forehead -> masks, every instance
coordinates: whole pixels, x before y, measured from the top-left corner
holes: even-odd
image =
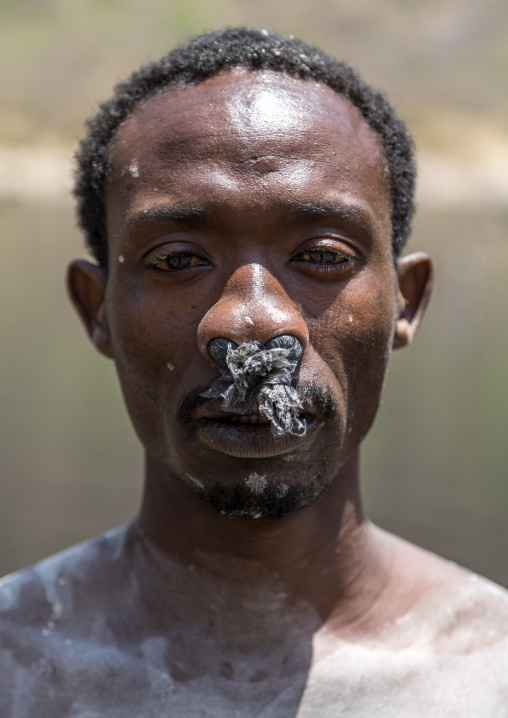
[[[389,213],[388,173],[386,159],[378,137],[368,126],[356,108],[330,88],[313,81],[296,79],[272,71],[254,72],[238,69],[212,78],[198,85],[177,86],[149,99],[119,128],[111,149],[106,201],[115,194],[114,204],[123,214],[139,209],[163,193],[170,194],[173,202],[188,202],[193,195],[198,200],[222,201],[216,194],[235,187],[239,196],[252,207],[258,203],[262,205],[276,194],[282,199],[302,192],[320,199],[325,192],[341,196],[344,201],[368,205],[369,210],[386,220]]]

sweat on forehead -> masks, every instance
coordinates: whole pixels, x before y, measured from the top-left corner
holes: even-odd
[[[291,77],[323,83],[354,105],[372,130],[378,135],[385,152],[389,168],[392,242],[394,255],[398,255],[409,235],[414,206],[413,197],[416,171],[413,156],[413,142],[403,123],[382,94],[367,85],[349,64],[334,59],[313,46],[293,37],[285,37],[275,32],[245,28],[230,28],[197,37],[186,45],[173,50],[164,57],[143,67],[117,86],[111,99],[102,104],[97,115],[88,122],[88,134],[81,143],[77,156],[77,168],[74,194],[77,200],[78,221],[85,233],[87,245],[102,266],[107,266],[108,252],[104,196],[108,149],[120,125],[148,98],[166,88],[180,84],[197,85],[225,71],[241,68],[254,72],[269,70]]]
[[[272,171],[276,156],[291,135],[291,150],[304,157],[312,155],[319,125],[324,123],[329,129],[330,153],[334,151],[334,128],[353,143],[358,137],[366,139],[367,150],[358,160],[373,166],[383,163],[383,171],[387,170],[385,157],[379,138],[368,126],[355,107],[324,85],[311,81],[305,82],[269,71],[252,74],[240,69],[210,79],[197,86],[177,86],[148,99],[121,125],[109,148],[107,184],[124,178],[138,180],[148,169],[152,174],[157,171],[157,162],[184,165],[192,153],[192,161],[215,162],[219,159],[228,160],[228,152],[241,162],[243,171],[250,166],[262,173]],[[363,148],[359,143],[357,153]]]
[[[111,248],[120,234],[130,238],[130,230],[142,225],[147,232],[149,220],[161,220],[164,211],[168,222],[177,212],[179,220],[208,220],[208,230],[245,234],[247,229],[256,235],[259,219],[273,213],[274,222],[297,220],[294,210],[317,205],[359,217],[359,211],[374,225],[382,220],[387,241],[390,235],[389,189],[384,152],[378,138],[351,103],[324,85],[283,76],[274,72],[252,73],[242,70],[221,74],[197,86],[172,88],[146,101],[120,127],[110,148],[111,168],[106,185],[107,225]]]

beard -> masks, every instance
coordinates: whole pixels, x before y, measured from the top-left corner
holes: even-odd
[[[322,486],[320,475],[314,480],[300,484],[280,484],[276,485],[268,483],[264,487],[262,493],[258,493],[246,484],[223,484],[217,483],[208,490],[198,489],[194,492],[207,503],[218,513],[233,518],[242,517],[280,519],[311,506],[328,487],[328,485]]]
[[[309,507],[327,490],[331,482],[323,479],[322,473],[318,472],[304,480],[293,480],[286,483],[253,473],[245,481],[231,482],[217,482],[210,487],[201,487],[196,484],[188,485],[195,494],[208,504],[219,514],[234,518],[242,517],[280,519]],[[331,418],[336,414],[338,407],[331,392],[310,381],[297,387],[299,397],[310,402],[320,410],[320,418]],[[177,422],[182,430],[190,437],[195,432],[194,411],[209,400],[201,396],[207,388],[199,387],[188,394],[180,403],[177,414]]]

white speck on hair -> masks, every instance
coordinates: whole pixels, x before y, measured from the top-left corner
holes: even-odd
[[[254,326],[254,322],[249,316],[245,316],[245,320],[249,325]]]
[[[134,162],[130,165],[129,170],[130,173],[133,178],[138,178],[139,176],[139,168],[136,162]]]
[[[261,34],[265,36],[269,36],[269,31],[265,29],[262,29],[261,32]]]
[[[287,484],[283,483],[278,487],[277,492],[278,496],[281,497],[285,496],[286,495],[288,491],[288,487]]]
[[[118,260],[119,263],[123,263],[125,261],[125,257],[123,255],[119,255]]]
[[[353,322],[353,318],[350,314],[349,316],[349,322],[351,323]]]
[[[204,484],[198,479],[188,474],[185,474],[186,478],[192,482],[194,484],[200,488],[204,488]]]
[[[258,495],[262,494],[266,486],[267,482],[266,477],[253,472],[246,480],[246,484],[250,489],[253,494]],[[253,518],[258,518],[258,516],[253,516]]]
[[[167,363],[167,368],[171,371],[173,371],[175,368],[175,366],[170,362]]]

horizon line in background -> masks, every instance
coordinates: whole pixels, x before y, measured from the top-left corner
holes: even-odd
[[[419,206],[433,208],[452,208],[466,205],[470,208],[480,208],[508,206],[508,143],[494,147],[476,148],[459,156],[448,156],[427,148],[417,149],[418,179],[416,197]],[[74,146],[39,144],[14,147],[0,144],[0,199],[27,202],[71,202]]]

